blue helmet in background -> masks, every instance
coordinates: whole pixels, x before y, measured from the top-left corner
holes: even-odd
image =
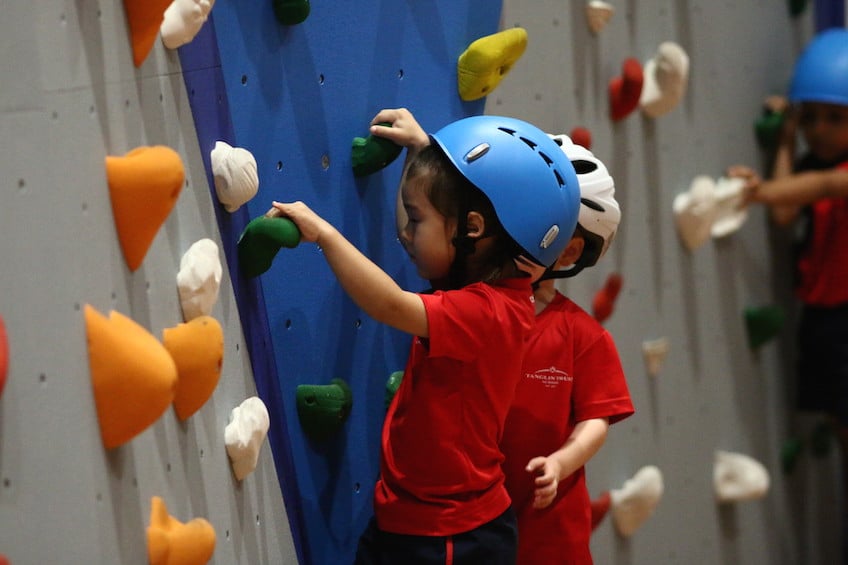
[[[796,63],[788,97],[791,102],[815,102],[848,105],[848,30],[841,28],[833,28],[819,33],[807,46]]]
[[[489,198],[504,229],[524,250],[534,260],[544,266],[550,266],[557,260],[571,238],[576,227],[580,205],[580,191],[576,174],[570,161],[555,142],[545,133],[533,125],[518,119],[496,116],[475,116],[458,120],[446,126],[431,136],[465,178],[478,188]]]

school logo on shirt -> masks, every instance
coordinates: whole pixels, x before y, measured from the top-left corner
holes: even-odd
[[[532,373],[525,373],[524,378],[542,382],[546,388],[555,388],[564,382],[569,382],[573,381],[573,377],[566,372],[559,369],[553,366],[546,368],[537,370]]]

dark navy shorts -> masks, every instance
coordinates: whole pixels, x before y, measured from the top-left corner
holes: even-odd
[[[848,304],[828,308],[807,306],[803,308],[799,325],[799,361],[798,406],[800,410],[815,411],[823,411],[833,416],[844,426],[848,426]]]
[[[517,555],[517,524],[514,511],[510,508],[499,517],[471,531],[450,536],[421,536],[397,534],[382,531],[377,528],[375,517],[371,519],[365,531],[360,538],[354,565],[514,565]]]

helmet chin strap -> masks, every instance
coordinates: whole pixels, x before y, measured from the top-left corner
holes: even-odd
[[[543,275],[538,278],[531,286],[535,290],[539,287],[540,283],[546,280],[565,279],[573,277],[580,273],[585,267],[579,261],[567,269],[557,270],[550,267],[545,271]]]

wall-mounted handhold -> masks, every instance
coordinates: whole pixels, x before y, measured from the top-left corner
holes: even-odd
[[[660,44],[654,57],[644,65],[644,85],[641,93],[640,104],[642,112],[649,117],[656,118],[668,113],[677,105],[684,95],[687,89],[689,70],[689,57],[680,45],[670,41],[666,41]]]
[[[217,141],[214,148],[210,154],[210,160],[217,197],[226,210],[233,213],[257,194],[259,185],[259,181],[256,161],[252,153],[243,148],[231,146],[223,141]]]
[[[214,552],[216,537],[214,529],[210,522],[203,518],[195,518],[186,523],[182,523],[170,515],[164,502],[159,496],[153,496],[151,502],[150,524],[147,531],[148,558],[150,565],[203,565],[211,559]]]
[[[178,381],[173,402],[178,418],[184,421],[201,408],[213,393],[220,378],[223,360],[224,340],[223,331],[218,321],[210,316],[199,316],[186,323],[182,323],[172,328],[168,328],[163,331],[163,344],[173,359],[177,369]]]
[[[710,233],[713,238],[720,238],[725,237],[737,231],[745,222],[748,216],[747,207],[743,206],[743,192],[745,181],[741,178],[718,177],[714,188],[716,211],[716,216],[712,224]]]
[[[781,458],[781,465],[783,473],[787,475],[791,474],[796,466],[804,447],[804,442],[800,439],[796,437],[790,437],[782,443],[780,456]]]
[[[274,13],[278,22],[284,25],[295,25],[303,22],[309,16],[311,9],[310,4],[308,0],[272,0]]]
[[[298,385],[296,392],[297,410],[302,429],[307,436],[315,440],[321,441],[334,436],[345,422],[351,410],[353,400],[351,391],[347,384],[342,379],[333,379],[329,385]]]
[[[460,98],[465,101],[470,101],[485,97],[496,88],[523,54],[527,45],[527,31],[520,27],[514,27],[477,39],[459,56],[457,65],[458,87]]]
[[[611,273],[607,278],[605,284],[595,295],[593,299],[592,306],[593,315],[598,322],[602,323],[611,316],[614,309],[615,303],[623,284],[623,279],[621,275],[616,273]]]
[[[780,306],[774,305],[768,305],[759,307],[746,307],[744,310],[744,316],[748,339],[749,347],[755,350],[775,337],[779,332],[783,326],[785,319],[785,312]]]
[[[359,177],[370,175],[386,167],[399,156],[403,148],[391,140],[370,134],[365,138],[355,136],[352,142],[351,159],[354,176]],[[392,126],[387,121],[379,125]]]
[[[597,497],[591,500],[590,504],[591,512],[591,525],[592,531],[596,529],[608,514],[611,504],[611,496],[609,491],[604,491]]]
[[[716,499],[719,503],[727,503],[754,500],[764,497],[769,489],[770,481],[769,473],[761,463],[747,455],[717,450],[715,454],[713,476],[714,487]]]
[[[111,311],[108,319],[91,306],[86,304],[84,311],[86,323],[90,371],[102,440],[107,449],[117,447],[127,442],[152,424],[173,402],[177,384],[177,368],[170,354],[154,336],[132,320],[115,311]]]
[[[114,219],[123,255],[130,270],[135,271],[141,264],[154,238],[175,204],[183,186],[185,175],[182,160],[174,150],[164,146],[137,147],[122,157],[106,156],[105,163]]]
[[[643,70],[640,62],[634,58],[626,58],[622,65],[622,74],[609,80],[608,92],[610,115],[611,120],[616,121],[622,120],[635,110],[639,105],[644,79]]]
[[[642,346],[643,357],[648,375],[655,378],[661,371],[670,348],[669,340],[665,337],[661,337],[656,339],[643,341]]]
[[[600,0],[592,0],[586,3],[585,12],[588,26],[593,33],[597,35],[604,29],[614,14],[615,8],[607,2]]]
[[[644,466],[633,477],[625,482],[621,489],[610,490],[610,507],[616,529],[621,536],[630,537],[654,512],[662,496],[664,488],[662,472],[655,466]]]
[[[402,381],[404,375],[404,371],[393,371],[390,375],[386,382],[385,393],[385,403],[386,409],[388,409]]]
[[[255,470],[262,444],[265,440],[270,425],[269,414],[265,405],[260,398],[254,396],[246,399],[231,411],[230,421],[225,428],[224,437],[226,449],[235,477],[241,481]]]
[[[144,62],[158,36],[165,12],[172,0],[123,0],[124,7],[128,24],[133,54],[134,66],[139,67]]]
[[[763,103],[761,115],[756,119],[754,124],[755,134],[758,144],[764,150],[771,151],[776,147],[783,124],[784,116],[789,104],[788,100],[784,96],[776,95],[771,95],[766,98]]]
[[[289,218],[261,216],[252,220],[246,227],[240,236],[237,244],[240,268],[246,277],[252,278],[260,275],[268,270],[281,247],[294,248],[300,243],[300,233],[296,225]]]
[[[795,18],[801,15],[806,9],[808,4],[807,0],[788,0],[788,4],[789,12],[791,17]]]
[[[570,132],[569,136],[574,144],[578,145],[590,150],[592,145],[592,134],[586,127],[575,127]]]
[[[692,180],[688,191],[677,195],[673,202],[673,211],[675,218],[675,225],[681,240],[684,245],[691,253],[701,246],[710,238],[712,227],[718,212],[716,204],[715,185],[711,177],[704,175],[699,175]]]
[[[180,269],[176,278],[183,317],[187,322],[199,316],[209,315],[218,298],[223,269],[219,257],[219,250],[217,244],[210,239],[204,238],[194,243],[183,256],[180,263]]]
[[[214,4],[214,0],[173,0],[165,11],[163,21],[160,27],[160,31],[165,48],[175,49],[192,41],[206,21]]]
[[[4,317],[0,316],[0,395],[1,397],[7,380],[9,363],[9,351],[8,338],[3,318]]]

